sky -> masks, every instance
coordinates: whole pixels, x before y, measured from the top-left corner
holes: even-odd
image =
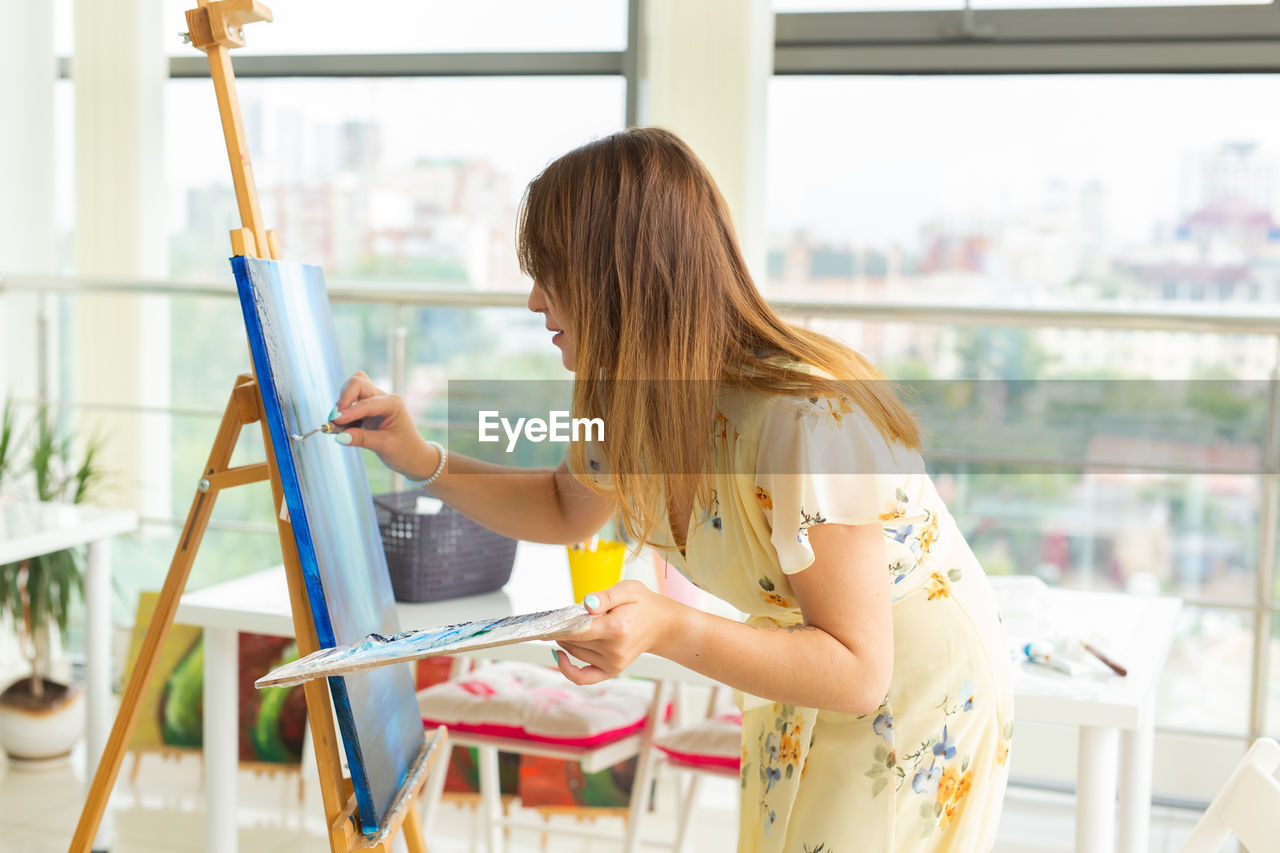
[[[1107,230],[1121,238],[1142,239],[1156,221],[1169,221],[1181,211],[1180,187],[1188,161],[1233,141],[1255,142],[1275,157],[1280,141],[1280,125],[1266,106],[1280,98],[1280,79],[1263,75],[1172,76],[1168,75],[776,78],[770,87],[767,192],[771,230],[790,225],[829,235],[854,231],[873,242],[911,237],[922,220],[935,216],[972,217],[977,211],[1015,212],[1035,203],[1054,180],[1078,187],[1096,179],[1108,194]]]

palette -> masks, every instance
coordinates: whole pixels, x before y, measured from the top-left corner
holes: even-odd
[[[411,630],[389,636],[372,633],[359,642],[339,647],[323,649],[275,669],[255,682],[257,688],[292,685],[316,678],[341,675],[427,657],[481,649],[534,640],[562,639],[584,632],[595,618],[581,604],[557,609],[464,623],[423,630]]]

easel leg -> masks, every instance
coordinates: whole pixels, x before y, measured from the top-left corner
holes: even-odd
[[[409,853],[428,853],[424,835],[424,829],[419,817],[417,806],[412,804],[407,811],[402,830]]]
[[[250,376],[239,376],[228,403],[201,479],[205,486],[194,497],[153,616],[125,691],[113,727],[95,772],[68,853],[87,853],[99,828],[141,707],[142,695],[154,669],[211,515],[220,484],[235,485],[262,480],[267,475],[266,466],[248,466],[238,469],[229,469],[232,453],[243,426],[256,420],[260,412],[256,384]]]

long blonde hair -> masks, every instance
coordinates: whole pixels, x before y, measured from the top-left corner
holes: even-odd
[[[766,393],[812,394],[818,377],[786,366],[788,359],[824,372],[886,438],[918,449],[921,440],[914,420],[880,375],[860,354],[826,336],[785,323],[761,297],[747,269],[724,200],[705,166],[679,137],[661,128],[631,128],[585,144],[554,161],[526,187],[517,227],[520,267],[546,290],[563,322],[570,324],[576,347],[573,417],[602,418],[609,429],[603,452],[612,481],[608,489],[583,478],[592,491],[616,494],[626,531],[638,542],[654,546],[653,533],[668,524],[677,496],[697,487],[705,500],[717,387],[723,384]],[[588,472],[587,446],[577,442],[569,449],[575,471]],[[781,360],[759,358],[761,351],[783,355]]]

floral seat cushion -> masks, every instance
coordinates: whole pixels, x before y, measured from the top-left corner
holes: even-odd
[[[715,767],[737,770],[741,762],[741,745],[742,713],[736,710],[721,714],[690,726],[675,730],[656,739],[655,746],[664,752],[673,763],[696,767]]]
[[[559,672],[530,664],[503,662],[486,665],[467,675],[423,689],[416,695],[425,726],[446,725],[450,731],[583,748],[598,747],[643,730],[653,692],[652,683],[628,679],[611,679],[598,685],[580,686],[568,682]]]

